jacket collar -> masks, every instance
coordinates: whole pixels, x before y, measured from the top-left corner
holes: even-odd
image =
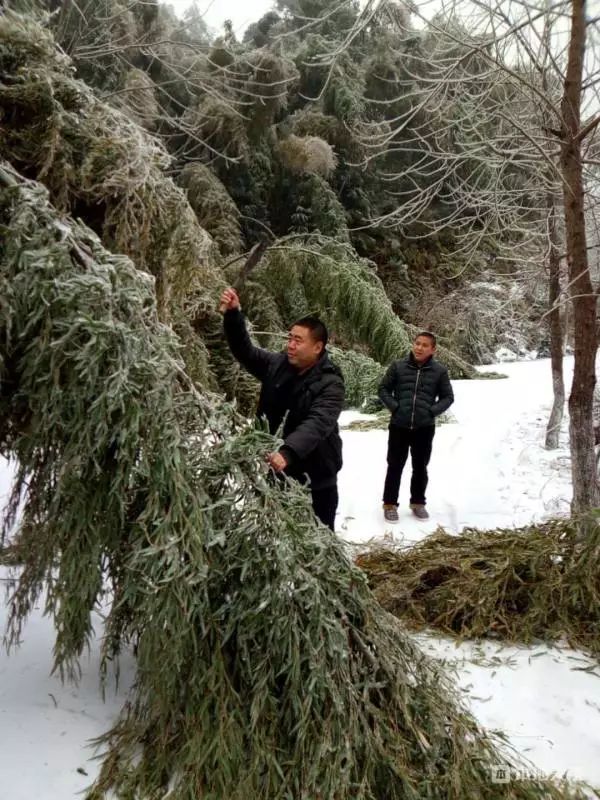
[[[430,366],[433,359],[433,355],[420,364],[416,360],[411,350],[406,360],[408,364],[412,367],[416,369],[421,369],[426,368]]]
[[[311,380],[317,378],[323,373],[328,373],[341,374],[339,368],[330,361],[328,351],[324,349],[319,358],[312,367],[302,374],[302,377],[308,378],[310,376]]]

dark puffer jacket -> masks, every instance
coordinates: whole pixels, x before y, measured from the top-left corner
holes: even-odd
[[[413,429],[435,425],[435,418],[448,408],[454,402],[454,396],[446,367],[431,358],[421,365],[416,361],[412,353],[407,358],[393,362],[388,369],[379,387],[379,398],[392,413],[390,424],[399,427]]]
[[[326,351],[310,370],[301,375],[289,362],[286,353],[273,353],[253,345],[247,331],[243,314],[238,310],[230,310],[224,314],[224,330],[231,350],[236,359],[262,383],[257,416],[267,418],[270,432],[275,433],[286,415],[283,431],[284,444],[280,450],[289,463],[284,473],[302,482],[309,477],[313,490],[336,485],[336,476],[342,465],[342,445],[337,422],[343,406],[345,394],[344,383],[340,370],[330,362]]]

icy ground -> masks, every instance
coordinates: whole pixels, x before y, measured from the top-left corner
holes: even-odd
[[[548,361],[502,364],[498,369],[510,377],[506,380],[454,382],[456,402],[451,411],[457,422],[441,426],[436,432],[428,493],[431,521],[424,523],[413,519],[408,510],[407,481],[402,482],[400,523],[387,531],[382,519],[380,499],[385,471],[386,431],[343,432],[345,465],[340,478],[340,507],[336,529],[341,537],[353,543],[389,535],[408,543],[418,541],[439,524],[456,533],[466,525],[488,527],[519,525],[568,510],[570,491],[569,461],[565,431],[560,449],[551,453],[543,449],[544,428],[551,404],[551,385]],[[582,779],[600,788],[600,666],[576,651],[539,646],[523,648],[489,642],[458,645],[439,637],[418,636],[427,652],[453,666],[466,701],[483,726],[504,733],[512,745],[533,763],[529,771],[512,779],[524,780],[540,771]],[[50,676],[53,635],[50,623],[38,611],[25,629],[23,646],[10,656],[0,651],[0,796],[16,800],[73,800],[92,780],[98,767],[86,742],[104,732],[119,712],[134,671],[131,663],[122,665],[121,690],[109,692],[103,704],[98,688],[97,649],[83,662],[84,672],[80,686],[61,686],[59,679]],[[0,498],[6,490],[8,474],[0,468]],[[354,412],[344,412],[342,425],[362,416]],[[4,626],[6,611],[0,607],[0,629]]]

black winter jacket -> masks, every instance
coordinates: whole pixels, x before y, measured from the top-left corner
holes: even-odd
[[[228,310],[224,316],[224,328],[228,343],[235,358],[262,383],[257,413],[258,418],[267,418],[270,432],[275,434],[287,412],[283,429],[284,444],[280,450],[289,463],[284,473],[303,482],[309,477],[313,490],[336,485],[336,476],[342,465],[342,446],[337,421],[343,406],[345,394],[344,383],[340,370],[330,362],[326,351],[310,370],[301,375],[289,362],[286,353],[273,353],[253,345],[247,331],[243,314],[238,310]]]
[[[393,362],[388,369],[379,387],[379,398],[392,413],[390,424],[399,427],[413,429],[435,425],[435,418],[448,408],[454,402],[454,396],[446,367],[432,358],[420,366],[411,353],[407,358]]]

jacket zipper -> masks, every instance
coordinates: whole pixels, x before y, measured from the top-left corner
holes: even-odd
[[[419,367],[417,370],[417,376],[413,398],[413,404],[411,422],[411,429],[413,429],[414,425],[415,410],[416,402],[417,391],[420,377],[421,370]]]

